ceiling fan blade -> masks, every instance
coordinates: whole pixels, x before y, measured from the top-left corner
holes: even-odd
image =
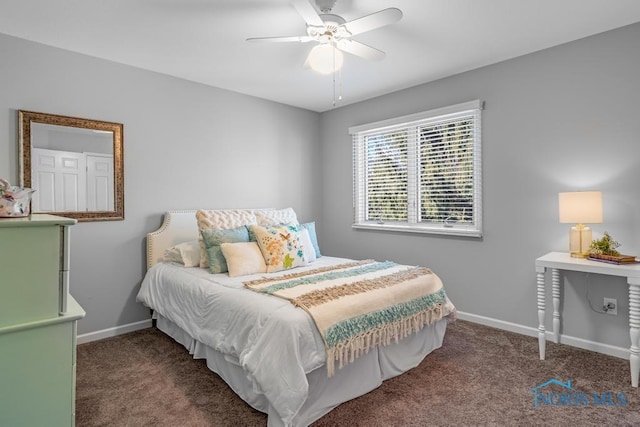
[[[284,37],[269,37],[247,38],[246,41],[249,42],[303,42],[301,43],[309,42],[315,40],[309,36],[286,36]]]
[[[381,27],[392,24],[398,21],[402,18],[403,14],[401,10],[396,8],[389,8],[382,10],[346,23],[343,26],[353,35],[359,34],[365,32]]]
[[[306,58],[304,63],[303,65],[303,69],[310,69],[311,67],[310,59],[312,55],[310,51]]]
[[[342,39],[337,42],[336,47],[343,51],[351,54],[365,59],[376,60],[380,60],[385,57],[385,53],[379,50],[369,46],[357,41],[348,39]]]
[[[320,17],[311,3],[307,0],[292,0],[292,4],[308,25],[313,26],[318,26],[323,27],[324,23]]]

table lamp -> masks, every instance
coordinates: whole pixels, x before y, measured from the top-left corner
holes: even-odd
[[[559,193],[559,217],[560,223],[571,223],[578,224],[571,228],[570,235],[570,257],[586,258],[589,253],[589,248],[592,241],[592,233],[590,228],[584,225],[586,223],[602,223],[603,219],[602,204],[602,193],[598,191],[586,191],[582,192],[565,192]]]

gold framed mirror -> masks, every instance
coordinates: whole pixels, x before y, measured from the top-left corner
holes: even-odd
[[[36,190],[32,199],[32,212],[53,214],[77,219],[79,221],[124,220],[123,135],[123,124],[117,123],[71,117],[19,110],[19,121],[20,185]]]

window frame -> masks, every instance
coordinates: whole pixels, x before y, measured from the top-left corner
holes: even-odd
[[[483,233],[482,224],[482,138],[481,134],[482,126],[481,112],[483,108],[483,102],[479,100],[467,102],[376,122],[350,127],[348,132],[352,135],[353,153],[353,229],[363,229],[459,236],[481,238]],[[366,219],[367,204],[366,191],[365,137],[378,133],[405,130],[416,135],[418,128],[448,121],[457,116],[473,115],[473,176],[472,180],[473,190],[473,220],[472,224],[452,223],[424,223],[419,221],[420,201],[421,195],[419,189],[419,166],[412,167],[410,162],[415,162],[416,156],[420,157],[419,138],[415,135],[409,145],[409,156],[408,167],[413,175],[406,186],[409,197],[407,211],[408,221],[386,222]]]

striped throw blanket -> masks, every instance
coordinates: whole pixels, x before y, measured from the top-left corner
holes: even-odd
[[[275,278],[265,278],[243,283],[246,287],[254,291],[270,294],[290,301],[310,314],[324,339],[327,355],[327,372],[329,377],[334,376],[336,360],[340,368],[376,346],[385,345],[403,338],[427,325],[439,320],[447,313],[442,309],[446,302],[446,296],[440,279],[427,268],[401,265],[388,261],[380,262],[366,260],[358,261],[289,274]]]

